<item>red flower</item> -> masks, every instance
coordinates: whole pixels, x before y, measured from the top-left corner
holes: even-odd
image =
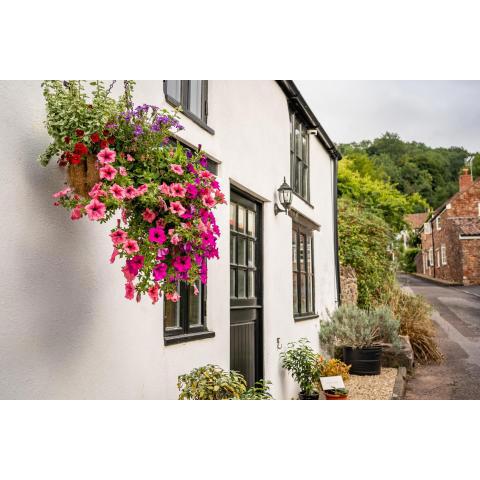
[[[69,136],[65,136],[64,139],[65,143],[68,144],[70,143],[71,138]]]
[[[88,149],[85,144],[79,142],[75,144],[74,149],[74,153],[81,155],[85,155],[89,153]]]
[[[108,131],[107,129],[103,130],[103,136],[107,137],[109,134],[109,130]]]
[[[99,137],[98,133],[94,132],[96,133],[93,133],[90,137],[91,141],[94,143],[98,143],[100,141],[100,137]]]
[[[75,153],[73,154],[72,154],[69,160],[71,164],[76,165],[76,164],[80,164],[81,160],[81,155]]]
[[[113,145],[115,142],[115,137],[111,136],[112,137],[108,137],[108,144]]]
[[[76,129],[75,132],[77,137],[81,137],[79,138],[83,137],[84,133],[85,132],[81,129]]]
[[[100,143],[101,150],[102,149],[107,148],[108,146],[108,142],[106,140],[102,140]]]

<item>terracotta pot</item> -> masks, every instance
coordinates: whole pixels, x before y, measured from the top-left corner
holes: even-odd
[[[100,181],[99,172],[97,166],[97,161],[95,155],[87,155],[89,156],[84,156],[79,164],[75,165],[69,164],[67,171],[67,180],[70,187],[80,196],[87,197],[89,192],[96,183]]]
[[[326,392],[324,392],[324,393],[326,400],[347,400],[348,394],[342,395],[330,394]]]

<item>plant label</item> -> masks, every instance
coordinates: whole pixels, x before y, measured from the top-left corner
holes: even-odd
[[[320,377],[321,386],[324,391],[327,390],[335,388],[345,388],[345,386],[343,380],[341,376],[330,376],[326,377]]]

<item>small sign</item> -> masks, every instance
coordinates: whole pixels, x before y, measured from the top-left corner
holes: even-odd
[[[321,386],[322,386],[323,391],[335,388],[345,388],[345,386],[343,380],[341,376],[331,376],[327,377],[320,377]]]

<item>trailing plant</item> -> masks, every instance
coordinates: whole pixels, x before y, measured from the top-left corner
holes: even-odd
[[[348,395],[348,389],[344,388],[337,388],[335,387],[324,391],[327,393],[331,395],[340,396],[344,396]]]
[[[435,339],[435,327],[431,317],[432,308],[422,296],[408,294],[397,286],[384,294],[380,301],[386,304],[390,307],[394,314],[400,321],[400,333],[403,335],[408,335],[414,353],[415,359],[418,363],[439,362],[442,360],[443,356],[439,349]]]
[[[217,365],[208,364],[208,365],[193,369],[190,373],[179,376],[177,386],[180,391],[179,400],[217,400],[240,399],[247,390],[246,382],[243,376],[239,372],[233,371],[226,371]]]
[[[322,356],[318,354],[317,359],[319,374],[320,377],[337,376],[341,376],[344,381],[347,381],[349,378],[349,371],[351,366],[346,364],[340,360],[335,358],[327,359]]]
[[[207,170],[207,158],[200,148],[193,150],[187,149],[172,139],[172,133],[182,129],[176,113],[150,105],[133,106],[132,97],[133,82],[125,82],[125,94],[117,101],[109,98],[109,90],[100,82],[93,82],[92,99],[84,93],[82,81],[64,83],[52,81],[44,83],[47,112],[47,128],[53,139],[53,143],[42,157],[42,163],[46,163],[53,154],[60,154],[59,165],[67,167],[70,185],[53,195],[56,200],[55,204],[71,210],[71,220],[78,220],[85,216],[90,220],[105,223],[119,213],[116,226],[110,232],[113,248],[110,263],[118,257],[125,260],[122,270],[126,280],[124,297],[140,301],[142,294],[148,294],[153,303],[157,302],[161,293],[165,293],[167,299],[176,302],[180,297],[177,291],[178,282],[182,281],[192,285],[197,295],[199,282],[207,283],[207,260],[218,256],[216,241],[220,233],[212,211],[218,205],[226,202],[214,175]]]
[[[295,381],[299,386],[302,393],[306,395],[311,395],[315,390],[319,373],[317,360],[317,356],[309,344],[309,342],[305,337],[296,342],[292,342],[287,345],[287,350],[280,353],[281,364],[283,368],[289,371]]]
[[[331,347],[340,346],[346,346],[356,348],[367,348],[379,343],[391,343],[397,345],[399,341],[398,337],[400,322],[393,316],[392,312],[388,307],[382,306],[375,309],[365,310],[353,305],[343,305],[332,313],[328,313],[328,319],[324,319],[320,321],[320,330],[319,334],[321,343]]]

